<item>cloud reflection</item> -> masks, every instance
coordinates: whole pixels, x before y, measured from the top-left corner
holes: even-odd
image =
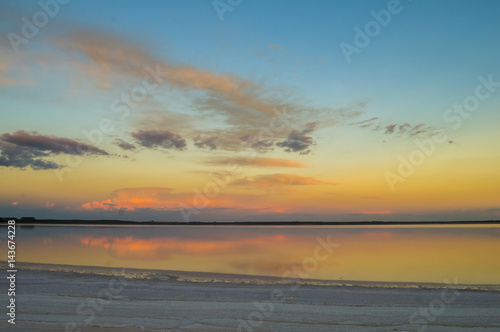
[[[290,239],[283,235],[263,235],[252,238],[244,239],[211,241],[209,240],[188,240],[171,237],[160,237],[149,239],[139,239],[132,236],[122,237],[99,237],[85,236],[78,239],[79,243],[86,246],[101,248],[107,250],[113,257],[127,259],[154,260],[165,260],[176,254],[185,255],[215,255],[226,254],[249,253],[258,252],[262,246],[286,242]]]

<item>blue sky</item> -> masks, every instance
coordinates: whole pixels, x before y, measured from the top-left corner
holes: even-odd
[[[147,209],[175,215],[179,200],[189,200],[193,186],[203,186],[207,179],[199,174],[215,170],[206,159],[235,156],[235,144],[243,137],[256,134],[271,121],[263,116],[267,107],[288,107],[293,117],[291,125],[255,150],[260,158],[283,159],[307,165],[298,170],[281,166],[262,168],[253,166],[234,176],[234,184],[220,190],[228,199],[217,198],[204,212],[211,218],[231,218],[209,208],[232,211],[250,194],[258,211],[274,211],[285,219],[303,216],[337,219],[362,211],[360,219],[380,210],[397,218],[407,212],[415,218],[424,215],[454,213],[465,204],[466,215],[495,217],[495,198],[489,185],[499,179],[495,169],[499,156],[496,146],[500,94],[492,93],[456,131],[442,118],[445,111],[474,92],[480,76],[500,82],[499,5],[497,1],[374,1],[243,1],[220,19],[212,1],[73,1],[59,5],[59,12],[15,53],[8,36],[13,33],[22,35],[23,17],[31,19],[41,8],[37,1],[6,1],[1,4],[0,80],[1,138],[4,160],[0,173],[20,188],[0,194],[0,204],[9,214],[30,211],[44,215],[85,215],[87,203],[97,202],[93,215],[114,213],[101,202],[132,211]],[[415,139],[434,138],[438,130],[445,130],[451,143],[440,147],[409,180],[399,184],[398,198],[389,189],[383,175],[398,168],[398,156],[408,156],[415,148]],[[176,76],[151,93],[124,120],[109,111],[114,100],[135,87],[148,70],[159,63]],[[110,116],[116,129],[97,147],[108,154],[99,156],[37,144],[27,146],[26,140],[54,142],[94,144],[83,134]],[[400,10],[348,63],[340,47],[342,43],[354,44],[355,26],[363,30],[374,18],[371,11],[380,13],[395,5]],[[52,169],[33,169],[33,157],[25,163],[26,154],[55,163],[50,166],[68,170],[67,154],[82,156],[84,163],[70,174],[71,185],[57,183]],[[138,191],[159,186],[179,195],[153,205],[132,206]],[[81,191],[87,181],[103,166],[115,171],[108,176],[109,181]],[[442,173],[465,182],[458,190],[448,185]],[[118,139],[138,148],[124,151],[117,148]],[[442,208],[435,205],[425,192],[442,197]],[[169,145],[175,137],[186,142],[181,149]],[[152,176],[142,174],[146,168],[163,179],[157,185]],[[153,133],[161,135],[159,144],[146,141]],[[470,186],[478,186],[481,196],[470,196]],[[153,164],[168,162],[170,173]],[[363,200],[367,196],[379,199],[379,204]],[[305,197],[303,207],[294,208]],[[135,194],[123,189],[135,188]]]

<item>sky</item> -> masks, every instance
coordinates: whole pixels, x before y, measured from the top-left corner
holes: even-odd
[[[498,123],[500,119],[500,42],[500,4],[496,1],[286,1],[228,0],[112,1],[45,0],[0,2],[0,216],[15,217],[188,221],[320,220],[331,221],[390,220],[500,220],[500,160]]]

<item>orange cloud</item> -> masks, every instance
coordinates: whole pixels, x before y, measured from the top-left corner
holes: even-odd
[[[188,65],[179,65],[164,59],[160,59],[149,53],[147,45],[135,45],[114,36],[104,34],[98,31],[78,31],[56,41],[66,53],[72,55],[71,60],[76,68],[93,77],[102,87],[109,88],[116,82],[122,82],[125,76],[140,81],[148,74],[155,77],[149,77],[149,83],[165,85],[183,90],[203,91],[207,94],[193,99],[193,108],[202,111],[204,115],[214,112],[224,115],[227,124],[237,127],[237,131],[231,134],[243,133],[253,135],[250,131],[275,124],[274,134],[276,138],[284,138],[293,127],[303,126],[305,121],[310,122],[313,117],[323,127],[344,123],[347,119],[359,117],[366,105],[366,101],[360,101],[347,108],[311,108],[297,102],[290,102],[291,90],[284,88],[273,88],[272,91],[261,82],[257,82],[231,74],[221,74]],[[280,113],[278,121],[269,121]]]
[[[221,158],[213,158],[209,159],[206,163],[212,165],[217,165],[234,164],[244,166],[272,167],[304,168],[308,166],[300,161],[292,159],[280,158],[265,158],[261,157],[251,158],[237,158],[223,157]]]
[[[17,86],[29,85],[33,85],[32,74],[32,68],[29,66],[18,57],[13,54],[15,53],[4,51],[0,46],[0,86],[12,87]]]
[[[103,201],[95,201],[83,204],[80,208],[87,210],[94,210],[98,209],[109,210],[122,209],[133,210],[137,208],[149,208],[162,210],[171,209],[178,209],[179,205],[191,198],[195,194],[172,193],[172,188],[154,187],[139,187],[137,188],[124,188],[113,191],[110,198]]]
[[[209,71],[189,66],[174,65],[156,58],[146,52],[144,47],[137,47],[117,38],[87,31],[77,31],[69,38],[62,38],[57,41],[68,51],[80,53],[90,60],[90,65],[74,59],[76,66],[91,74],[96,79],[106,86],[110,84],[110,76],[114,74],[131,76],[141,78],[145,75],[147,65],[154,71],[158,67],[157,73],[161,80],[177,87],[200,90],[219,95],[224,99],[242,107],[249,108],[267,114],[273,115],[276,105],[258,96],[259,86],[248,80],[229,74],[216,74]]]
[[[136,188],[125,188],[116,190],[111,193],[111,198],[101,201],[95,201],[86,203],[80,206],[80,209],[87,210],[116,210],[121,209],[132,210],[146,208],[160,210],[179,210],[184,206],[198,206],[200,210],[206,207],[214,208],[219,207],[245,209],[256,211],[263,211],[270,208],[269,204],[260,196],[256,195],[220,194],[210,198],[202,193],[174,193],[171,188],[155,187],[140,187]]]
[[[6,75],[8,74],[10,65],[9,64],[8,58],[4,52],[0,52],[0,86],[14,86],[15,82],[9,77]]]
[[[293,174],[274,174],[272,175],[263,175],[257,176],[250,178],[246,178],[235,181],[233,185],[245,186],[249,186],[263,188],[286,186],[307,185],[335,185],[336,183],[325,181],[318,180],[312,177],[306,177]]]

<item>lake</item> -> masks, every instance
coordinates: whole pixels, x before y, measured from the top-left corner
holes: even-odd
[[[17,227],[17,262],[163,270],[188,271],[329,280],[341,280],[442,283],[446,280],[457,280],[462,284],[500,284],[500,225],[457,225],[351,226],[172,226],[38,226],[32,227]]]

